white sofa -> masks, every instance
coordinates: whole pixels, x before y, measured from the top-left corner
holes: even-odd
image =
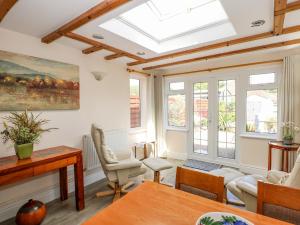
[[[240,200],[244,202],[248,211],[256,212],[257,204],[257,182],[258,180],[275,184],[279,184],[300,189],[300,155],[299,153],[291,173],[287,173],[285,172],[272,170],[268,172],[267,177],[259,175],[248,175],[241,177],[235,179],[227,184],[227,189],[240,199]]]

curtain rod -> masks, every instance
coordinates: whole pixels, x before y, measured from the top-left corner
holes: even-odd
[[[196,70],[192,71],[188,71],[175,73],[164,74],[163,76],[169,76],[182,75],[195,73],[204,72],[212,72],[212,71],[225,69],[232,68],[236,68],[249,66],[265,64],[278,63],[282,63],[283,61],[283,59],[278,59],[276,60],[264,61],[249,63],[243,64],[239,64],[227,66],[211,68]]]
[[[132,69],[128,68],[127,67],[127,71],[130,73],[136,73],[141,74],[146,76],[150,76],[150,74],[145,72]]]

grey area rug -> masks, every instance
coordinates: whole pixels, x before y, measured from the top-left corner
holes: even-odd
[[[208,171],[208,172],[213,170],[221,168],[221,165],[213,163],[206,162],[192,159],[187,159],[189,160],[186,160],[184,164],[183,165],[183,166],[192,168],[201,170]]]

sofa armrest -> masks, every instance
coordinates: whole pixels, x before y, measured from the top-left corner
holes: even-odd
[[[108,171],[113,171],[120,170],[129,169],[137,167],[141,167],[142,166],[142,162],[138,160],[134,159],[129,159],[125,160],[122,160],[117,163],[113,164],[107,164],[106,166]]]
[[[290,175],[287,173],[282,171],[272,170],[270,171],[268,171],[267,178],[268,182],[275,184],[278,184],[281,179],[282,178],[288,176],[286,175]]]
[[[242,191],[247,193],[255,197],[257,196],[257,181],[266,181],[266,178],[262,177],[264,176],[256,175],[247,175],[249,176],[245,176],[238,181],[237,183],[237,187],[241,189]]]

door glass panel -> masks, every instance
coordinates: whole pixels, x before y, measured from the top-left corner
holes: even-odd
[[[235,90],[235,80],[223,80],[218,82],[218,111],[219,117],[218,128],[218,157],[233,159],[235,159],[235,139],[236,117],[236,112],[235,107],[236,109]]]
[[[208,154],[208,83],[206,82],[198,82],[200,83],[195,83],[193,89],[193,95],[194,115],[193,119],[194,123],[194,129],[193,148],[195,153],[206,154]]]

